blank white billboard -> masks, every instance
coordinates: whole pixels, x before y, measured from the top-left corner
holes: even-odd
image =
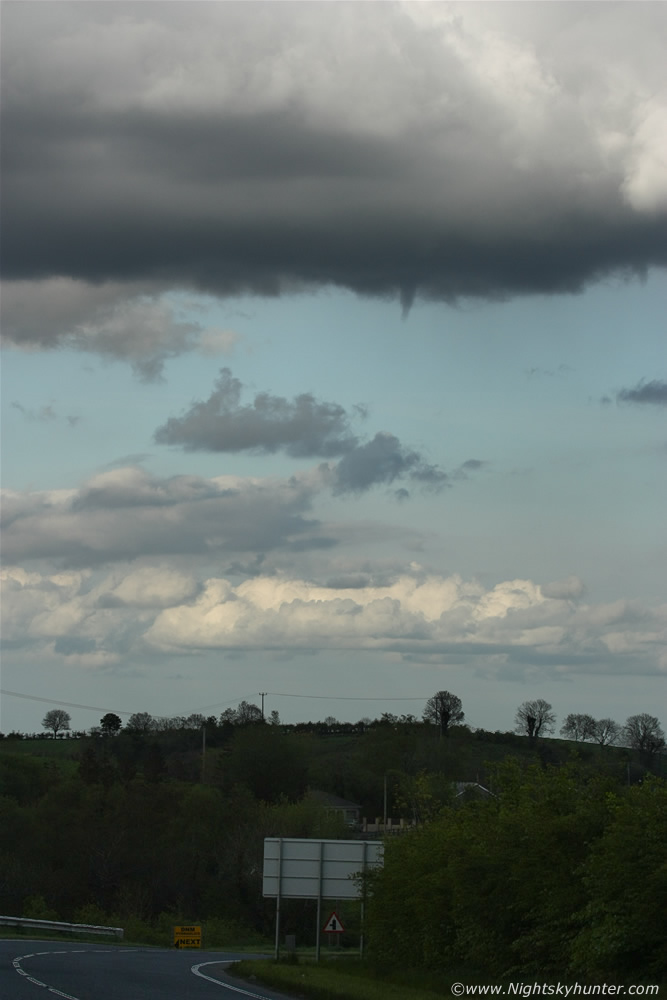
[[[264,897],[327,899],[360,898],[360,887],[354,879],[360,872],[383,864],[383,843],[376,841],[300,839],[295,838],[264,838],[263,893]]]

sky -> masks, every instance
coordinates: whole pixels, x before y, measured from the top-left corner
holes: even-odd
[[[422,712],[429,696],[443,688],[459,696],[470,726],[506,731],[523,700],[545,698],[561,722],[574,711],[617,720],[648,711],[667,725],[666,353],[667,255],[667,7],[658,3],[231,2],[27,3],[2,3],[2,690],[0,731],[37,732],[49,707],[66,706],[74,729],[89,729],[105,713],[216,714],[242,700],[261,702],[287,722]]]

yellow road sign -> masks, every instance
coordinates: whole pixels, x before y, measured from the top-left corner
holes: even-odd
[[[202,930],[201,925],[181,925],[173,927],[174,935],[174,947],[181,948],[201,948]]]

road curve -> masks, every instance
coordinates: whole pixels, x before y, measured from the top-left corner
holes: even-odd
[[[242,957],[265,957],[222,952],[96,945],[22,939],[0,940],[0,999],[5,1000],[47,1000],[58,997],[62,1000],[294,1000],[286,995],[254,983],[246,983],[225,975],[225,965]]]

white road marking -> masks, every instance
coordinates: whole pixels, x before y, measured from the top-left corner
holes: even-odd
[[[16,972],[24,977],[33,984],[47,989],[47,991],[63,998],[63,1000],[79,1000],[79,998],[61,991],[44,983],[29,975],[20,965],[21,961],[34,957],[55,954],[59,955],[66,954],[83,954],[87,951],[85,949],[74,950],[48,951],[23,955],[15,958],[12,963]]]
[[[195,975],[235,992],[254,999],[255,1000],[267,1000],[266,997],[229,984],[229,983],[220,981],[199,971],[204,966],[214,964],[224,964],[219,961],[200,963],[191,967],[191,972]]]

